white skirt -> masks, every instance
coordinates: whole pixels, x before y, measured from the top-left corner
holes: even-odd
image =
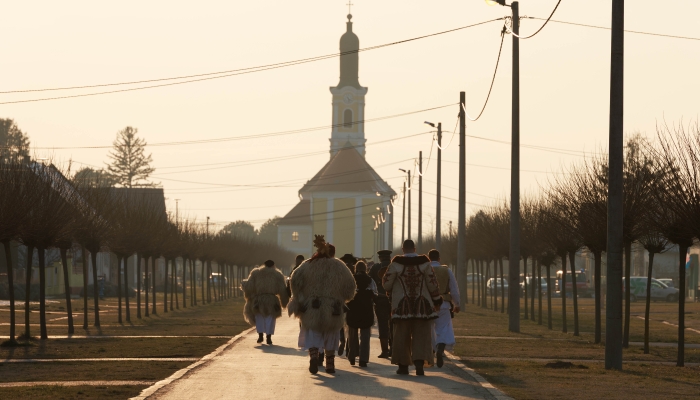
[[[320,350],[338,351],[340,338],[340,330],[328,333],[323,333],[301,327],[298,340],[298,347],[307,350],[311,348],[317,348]]]

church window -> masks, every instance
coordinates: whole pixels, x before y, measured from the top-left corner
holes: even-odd
[[[353,119],[352,110],[348,109],[347,108],[344,112],[344,117],[343,124],[345,128],[351,128],[353,123]]]
[[[295,231],[293,232],[292,233],[292,241],[294,242],[298,242],[299,240],[299,232]]]

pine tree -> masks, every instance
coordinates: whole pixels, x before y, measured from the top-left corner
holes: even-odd
[[[29,140],[26,134],[21,131],[12,119],[4,119],[0,118],[0,160],[7,162],[19,160],[29,156]]]
[[[112,163],[107,165],[108,172],[112,175],[116,183],[125,187],[153,187],[157,184],[146,181],[151,173],[156,170],[150,166],[152,159],[150,154],[146,156],[144,151],[147,144],[145,140],[137,137],[138,130],[135,128],[128,127],[118,132],[117,138],[113,143],[113,148],[108,156],[112,159]]]

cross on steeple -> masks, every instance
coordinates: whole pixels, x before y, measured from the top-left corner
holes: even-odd
[[[345,5],[348,5],[349,9],[349,14],[351,14],[351,7],[354,5],[351,1],[352,0],[349,0],[349,2]]]

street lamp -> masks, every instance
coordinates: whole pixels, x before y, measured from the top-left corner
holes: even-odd
[[[407,188],[403,189],[408,191],[408,215],[407,232],[406,239],[411,239],[411,171],[400,168],[398,169],[407,174]],[[406,198],[404,195],[404,208],[405,206]]]
[[[435,233],[436,249],[440,251],[441,243],[441,149],[441,140],[442,136],[441,123],[437,123],[437,127],[437,178],[436,201],[436,231]],[[424,121],[424,123],[434,128],[436,127],[436,125],[428,121]]]

